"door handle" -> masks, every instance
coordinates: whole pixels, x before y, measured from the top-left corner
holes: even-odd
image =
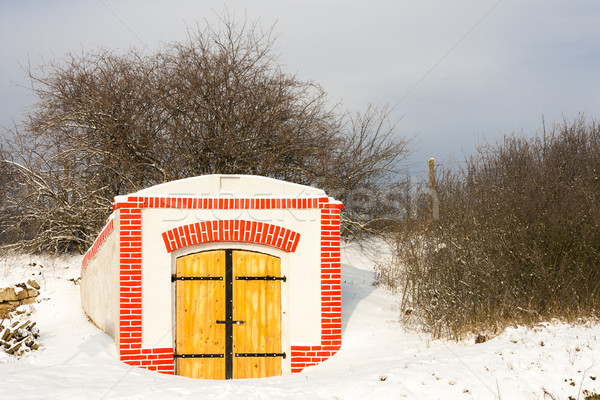
[[[219,324],[230,324],[241,325],[245,323],[245,321],[237,321],[231,320],[233,321],[221,320],[217,320],[216,323]]]

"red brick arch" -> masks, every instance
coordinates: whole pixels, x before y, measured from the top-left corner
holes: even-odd
[[[168,253],[180,248],[191,245],[215,242],[240,242],[255,243],[269,246],[277,248],[287,252],[295,252],[301,234],[277,225],[256,221],[240,220],[214,220],[194,223],[177,227],[161,233]]]

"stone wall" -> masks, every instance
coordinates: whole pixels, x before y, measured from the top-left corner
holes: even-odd
[[[39,293],[40,286],[35,280],[28,280],[27,283],[21,283],[17,284],[12,287],[0,288],[0,318],[4,318],[8,316],[9,313],[21,305],[32,304],[35,300]]]

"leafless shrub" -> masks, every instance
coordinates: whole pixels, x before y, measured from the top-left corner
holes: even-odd
[[[80,54],[70,53],[64,57],[27,71],[38,102],[21,125],[12,131],[12,140],[2,165],[12,176],[0,223],[3,241],[30,251],[83,250],[105,222],[114,196],[133,192],[145,187],[175,179],[205,174],[255,174],[321,187],[344,198],[351,188],[369,189],[373,198],[389,184],[398,163],[408,152],[408,141],[395,135],[394,123],[388,122],[389,110],[373,108],[355,115],[341,112],[331,106],[324,90],[318,85],[283,72],[273,51],[274,37],[272,29],[263,30],[259,24],[244,21],[240,24],[226,14],[218,25],[190,30],[186,41],[165,45],[153,55],[132,49],[125,53],[98,50]],[[358,211],[349,203],[344,220],[348,232],[368,231],[376,209]]]
[[[600,309],[600,232],[597,228],[600,224],[600,126],[581,117],[572,123],[565,122],[534,138],[509,136],[497,143],[480,148],[476,154],[468,159],[465,170],[447,174],[438,180],[436,189],[440,198],[440,220],[420,219],[418,223],[398,233],[398,255],[404,266],[403,302],[418,311],[435,336],[461,337],[466,331],[494,331],[512,323],[532,323],[555,317],[567,319],[596,315]]]

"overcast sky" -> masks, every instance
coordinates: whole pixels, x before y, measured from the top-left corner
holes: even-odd
[[[572,118],[582,111],[592,118],[600,119],[600,1],[596,0],[394,0],[386,1],[266,0],[256,1],[164,0],[128,1],[106,0],[0,0],[0,126],[10,125],[12,120],[19,121],[26,108],[36,100],[22,85],[28,85],[21,66],[38,65],[45,60],[61,57],[66,52],[100,47],[125,50],[132,46],[153,50],[161,43],[183,40],[187,27],[210,20],[225,8],[242,18],[245,12],[250,20],[259,19],[265,27],[276,23],[277,47],[285,71],[320,83],[332,98],[352,110],[362,110],[369,104],[395,106],[392,118],[399,119],[397,129],[400,135],[416,137],[415,153],[410,160],[414,170],[425,169],[429,156],[444,162],[453,159],[460,160],[484,140],[492,141],[504,134],[515,131],[533,133],[540,129],[543,116],[548,123]]]

